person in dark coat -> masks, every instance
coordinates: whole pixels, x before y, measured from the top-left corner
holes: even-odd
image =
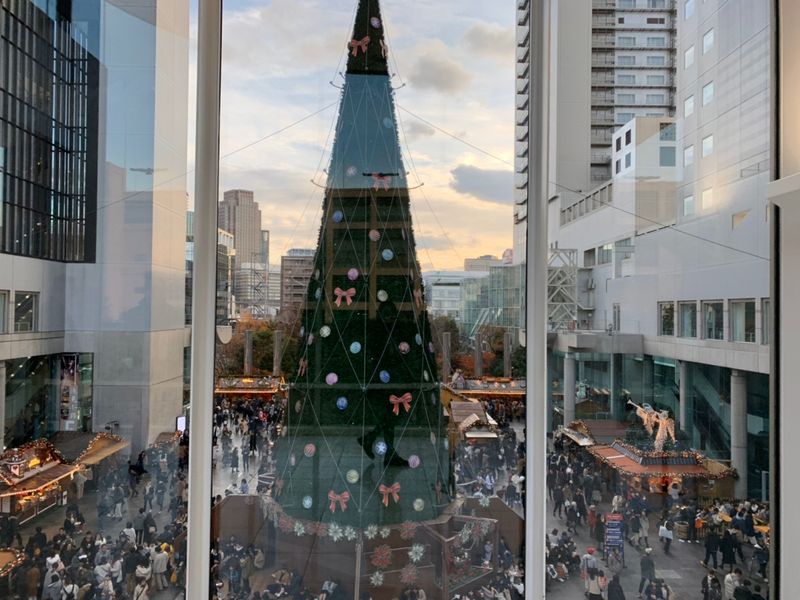
[[[607,590],[607,600],[626,600],[625,595],[619,580],[619,575],[615,574],[610,582],[609,582]]]
[[[733,537],[728,529],[724,533],[719,545],[722,556],[721,564],[721,568],[724,568],[726,564],[730,566],[731,571],[736,563],[735,552],[735,545]]]
[[[721,600],[721,584],[714,571],[710,569],[708,573],[703,579],[701,583],[701,592],[703,596],[703,600]]]
[[[641,597],[646,585],[651,584],[655,579],[655,565],[651,556],[652,548],[646,548],[645,551],[640,560],[640,570],[641,572],[638,592]]]
[[[709,562],[709,558],[713,558],[713,566],[715,570],[718,566],[718,560],[717,555],[720,543],[720,538],[715,528],[710,528],[707,534],[705,545],[706,554],[702,564],[707,567]]]

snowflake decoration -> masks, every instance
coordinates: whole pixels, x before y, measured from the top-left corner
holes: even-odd
[[[376,570],[370,577],[370,582],[372,586],[377,587],[383,585],[384,579],[384,574],[380,570]]]
[[[417,523],[412,521],[406,521],[401,525],[400,534],[401,538],[405,540],[413,539],[415,535],[417,527]]]
[[[346,526],[344,529],[344,537],[349,541],[354,541],[357,537],[357,532],[355,528],[351,526]]]
[[[341,539],[344,534],[342,528],[339,524],[335,523],[330,523],[328,527],[328,534],[331,539],[335,542],[337,542]]]
[[[424,547],[422,544],[414,543],[408,552],[408,556],[412,563],[418,563],[422,558],[424,554]]]
[[[390,536],[391,531],[389,527],[382,527],[379,532],[381,537],[385,539],[386,538]]]
[[[481,496],[479,499],[479,505],[482,507],[486,508],[490,506],[490,501],[489,497],[485,496]]]
[[[459,533],[458,535],[460,540],[462,544],[466,544],[469,540],[472,534],[473,527],[471,523],[466,523]]]
[[[400,576],[400,581],[405,584],[408,585],[415,583],[418,577],[418,570],[415,564],[407,564],[402,570]]]
[[[364,531],[364,536],[369,540],[374,539],[378,534],[378,526],[373,524],[368,526]]]
[[[391,563],[391,549],[388,545],[384,544],[375,548],[375,549],[371,558],[371,562],[375,567],[382,568],[388,567]]]
[[[296,521],[294,525],[294,533],[299,537],[305,534],[306,533],[304,524],[302,522]]]

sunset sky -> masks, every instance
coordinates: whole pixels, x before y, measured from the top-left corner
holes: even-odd
[[[402,147],[410,186],[425,185],[411,192],[419,259],[424,269],[462,269],[464,258],[485,254],[497,254],[511,246],[514,136],[514,1],[487,2],[480,0],[383,0],[381,4],[391,61],[401,132],[405,131],[408,147]],[[263,226],[271,231],[271,263],[277,263],[288,248],[315,247],[323,192],[311,179],[323,186],[340,91],[329,82],[340,83],[357,0],[230,0],[225,3],[223,34],[223,76],[221,150],[221,189],[242,188],[253,190],[262,210]],[[406,110],[504,160],[497,160],[443,134],[402,109]],[[242,149],[252,143],[330,104],[335,104],[286,131]],[[195,153],[190,139],[190,164]],[[196,20],[194,14],[192,32],[194,39]],[[194,97],[194,77],[189,92]]]

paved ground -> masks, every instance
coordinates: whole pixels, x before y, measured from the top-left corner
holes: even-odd
[[[676,539],[670,549],[670,555],[664,554],[662,545],[658,542],[657,527],[653,521],[648,539],[653,550],[652,555],[656,568],[656,576],[664,579],[676,594],[676,600],[701,599],[700,587],[702,579],[708,571],[700,564],[705,555],[704,545],[682,542]],[[637,598],[640,575],[639,561],[642,553],[630,544],[626,543],[625,550],[626,567],[622,572],[621,581],[627,600]],[[583,599],[583,582],[577,575],[562,583],[555,582],[551,584],[547,594],[547,600]],[[581,554],[590,546],[597,545],[587,534],[587,527],[578,528],[578,534],[575,539]],[[548,500],[548,531],[555,527],[561,530],[566,526],[566,522],[552,515],[552,502]],[[743,550],[746,561],[752,556],[752,549],[747,545]],[[718,570],[717,574],[721,581],[727,571]],[[759,579],[753,581],[762,585],[766,593],[766,585]],[[610,510],[609,505],[600,505],[600,509]],[[736,566],[746,572],[746,568],[740,564]]]

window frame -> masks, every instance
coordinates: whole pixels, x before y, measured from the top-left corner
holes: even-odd
[[[712,133],[702,138],[701,145],[701,157],[707,157],[713,154],[714,148],[714,137]]]
[[[659,301],[657,305],[657,335],[661,337],[675,337],[675,301]],[[669,322],[669,328],[665,327],[666,322],[665,319],[665,310],[666,308],[668,313],[671,309],[671,319]]]
[[[729,300],[728,308],[729,312],[729,341],[737,343],[756,343],[757,320],[755,299],[750,298],[748,299],[733,299]],[[743,339],[737,339],[738,335],[734,311],[742,305],[744,312],[743,317],[744,321],[743,325],[745,329],[740,337]],[[752,310],[752,332],[747,332],[747,321],[748,317],[747,313],[748,305]]]
[[[4,334],[8,333],[9,319],[9,305],[10,291],[4,289],[0,291],[0,334]]]
[[[684,119],[694,114],[695,108],[695,97],[693,93],[684,99]],[[687,106],[689,110],[687,110]]]
[[[694,144],[690,144],[685,146],[683,150],[683,166],[688,167],[694,164]]]
[[[715,92],[714,87],[714,81],[712,80],[702,86],[702,106],[708,106],[714,99]],[[707,94],[707,90],[709,91]]]
[[[695,48],[693,44],[692,46],[688,47],[684,52],[684,71],[694,65],[695,59]]]
[[[713,49],[715,41],[715,31],[713,27],[707,31],[703,34],[702,43],[702,54],[705,55]]]
[[[701,303],[702,335],[702,339],[713,341],[725,341],[725,325],[724,310],[725,304],[723,300],[703,300]],[[721,319],[721,325],[719,329],[719,337],[710,337],[708,334],[709,330],[708,325],[708,312],[705,308],[718,305]],[[716,332],[717,328],[715,323],[714,330]]]
[[[684,196],[682,202],[682,216],[685,217],[693,216],[695,213],[695,209],[694,194],[689,194]],[[687,205],[691,207],[691,211],[687,212]]]
[[[14,293],[13,328],[13,333],[31,333],[39,331],[39,292],[16,290]],[[32,315],[30,329],[20,329],[21,321],[17,314],[17,308],[19,304],[18,296],[27,295],[22,301],[30,299],[32,305],[30,312]]]
[[[697,339],[697,318],[698,316],[697,301],[679,301],[678,304],[677,319],[678,323],[677,332],[677,337],[688,339]],[[693,307],[694,311],[693,318],[688,320],[688,323],[691,323],[692,329],[691,334],[687,334],[684,329],[684,325],[685,321],[683,317],[683,310],[684,308],[688,309]]]

